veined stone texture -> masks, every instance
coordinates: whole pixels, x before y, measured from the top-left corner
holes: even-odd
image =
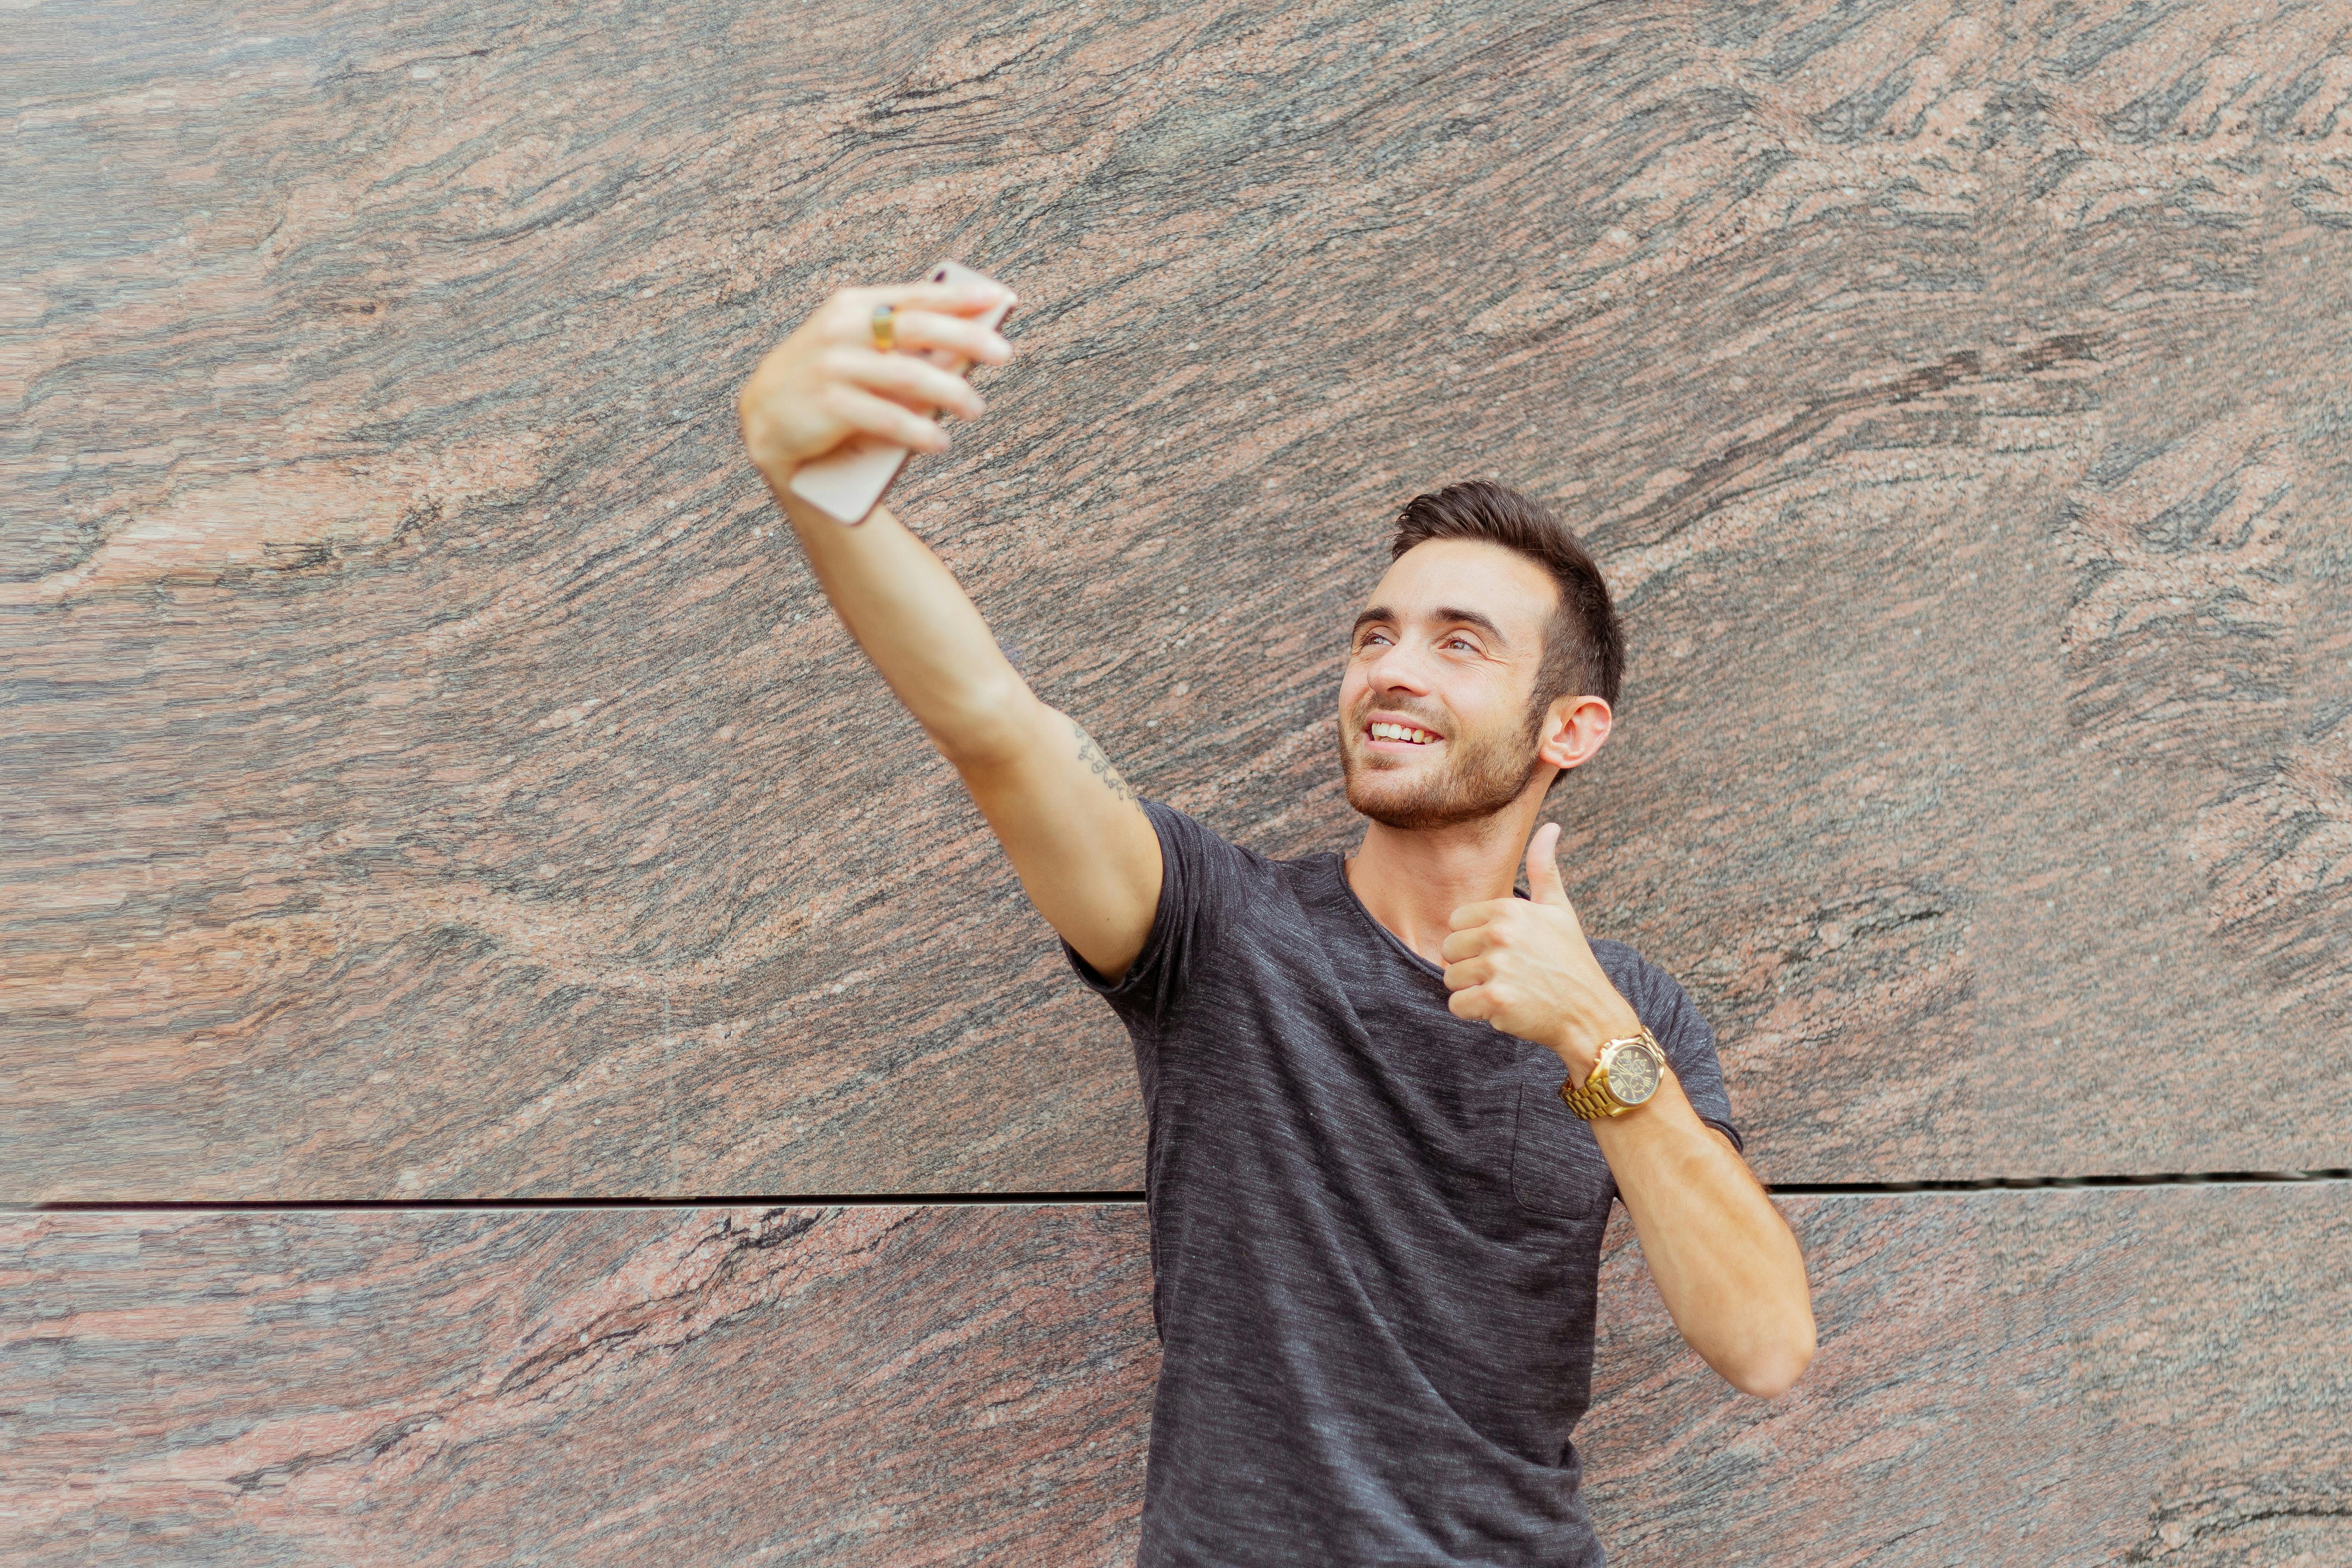
[[[1156,1361],[1136,1210],[1076,1205],[1037,1208],[331,1213],[47,1216],[0,1221],[0,1561],[51,1563],[406,1565],[478,1563],[1111,1562],[1131,1544],[1140,1494],[1138,1443]]]
[[[1716,1023],[1753,1163],[1779,1182],[2352,1166],[2352,3],[1454,6],[167,4],[11,10],[0,382],[0,1200],[289,1200],[1106,1190],[1139,1182],[1141,1125],[1124,1039],[1068,976],[974,812],[832,619],[738,451],[730,395],[761,353],[830,289],[960,257],[1022,290],[990,412],[898,492],[1045,696],[1085,721],[1139,786],[1270,854],[1350,843],[1328,732],[1341,639],[1405,497],[1466,475],[1500,476],[1559,504],[1601,554],[1634,637],[1619,735],[1556,799],[1580,910],[1679,973]],[[0,1217],[0,1560],[92,1564],[1119,1563],[1131,1559],[1153,1352],[1139,1208],[735,1204],[670,1209],[59,1214]],[[2352,1562],[2347,1188],[2338,1184],[1787,1198],[1815,1276],[1822,1355],[1786,1401],[1739,1400],[1682,1346],[1618,1226],[1586,1450],[1595,1513],[1620,1566],[2139,1563],[2211,1568]]]
[[[1139,1206],[18,1215],[0,1222],[0,1557],[54,1564],[622,1565],[657,1562],[1108,1567],[1132,1560],[1153,1349]],[[1580,1431],[1598,1525],[1618,1567],[2156,1563],[2180,1568],[2336,1564],[2352,1557],[2352,1479],[2341,1436],[2352,1414],[2352,1187],[2332,1184],[1801,1197],[1785,1204],[1812,1261],[1822,1345],[1808,1378],[1770,1405],[1738,1396],[1680,1344],[1622,1223],[1607,1247],[1593,1414]]]
[[[738,451],[730,395],[761,352],[833,288],[959,257],[1017,285],[1019,361],[984,381],[992,409],[902,484],[903,510],[957,568],[1041,692],[1084,721],[1141,788],[1270,853],[1349,843],[1329,732],[1339,647],[1399,501],[1445,479],[1495,473],[1559,503],[1602,553],[1635,639],[1621,735],[1557,800],[1580,908],[1683,976],[1715,1022],[1759,1171],[1782,1182],[2351,1165],[2352,818],[2352,71],[2347,5],[278,5],[235,1],[12,11],[0,542],[6,977],[0,1191],[14,1200],[1103,1190],[1138,1183],[1141,1126],[1124,1039],[1070,978],[973,810],[835,623]]]

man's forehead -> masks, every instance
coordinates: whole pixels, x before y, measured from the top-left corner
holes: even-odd
[[[1434,540],[1419,544],[1393,562],[1364,600],[1364,608],[1408,621],[1461,618],[1463,611],[1492,622],[1507,633],[1539,628],[1558,605],[1559,587],[1544,567],[1523,553],[1482,541]]]

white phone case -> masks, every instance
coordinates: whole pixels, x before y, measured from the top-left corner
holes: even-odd
[[[852,527],[865,521],[889,488],[910,454],[908,449],[877,437],[860,435],[798,469],[788,483],[789,490],[839,522]],[[932,269],[929,280],[944,284],[994,281],[953,261],[943,261]],[[958,374],[970,371],[969,362],[936,350],[927,351],[933,363]],[[1011,308],[1008,300],[975,319],[992,331],[999,327]]]

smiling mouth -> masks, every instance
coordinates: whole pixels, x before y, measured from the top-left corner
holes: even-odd
[[[1386,721],[1375,721],[1368,726],[1367,733],[1370,740],[1393,742],[1415,745],[1425,745],[1441,741],[1441,736],[1414,726]]]

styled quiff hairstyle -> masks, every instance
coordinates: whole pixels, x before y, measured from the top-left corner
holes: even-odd
[[[1535,560],[1551,574],[1559,590],[1559,605],[1547,630],[1543,657],[1531,696],[1530,721],[1563,695],[1595,695],[1616,707],[1625,659],[1623,633],[1600,568],[1572,531],[1543,503],[1502,485],[1472,479],[1411,499],[1400,512],[1391,554],[1393,561],[1424,542],[1441,539],[1475,540],[1500,545]]]

